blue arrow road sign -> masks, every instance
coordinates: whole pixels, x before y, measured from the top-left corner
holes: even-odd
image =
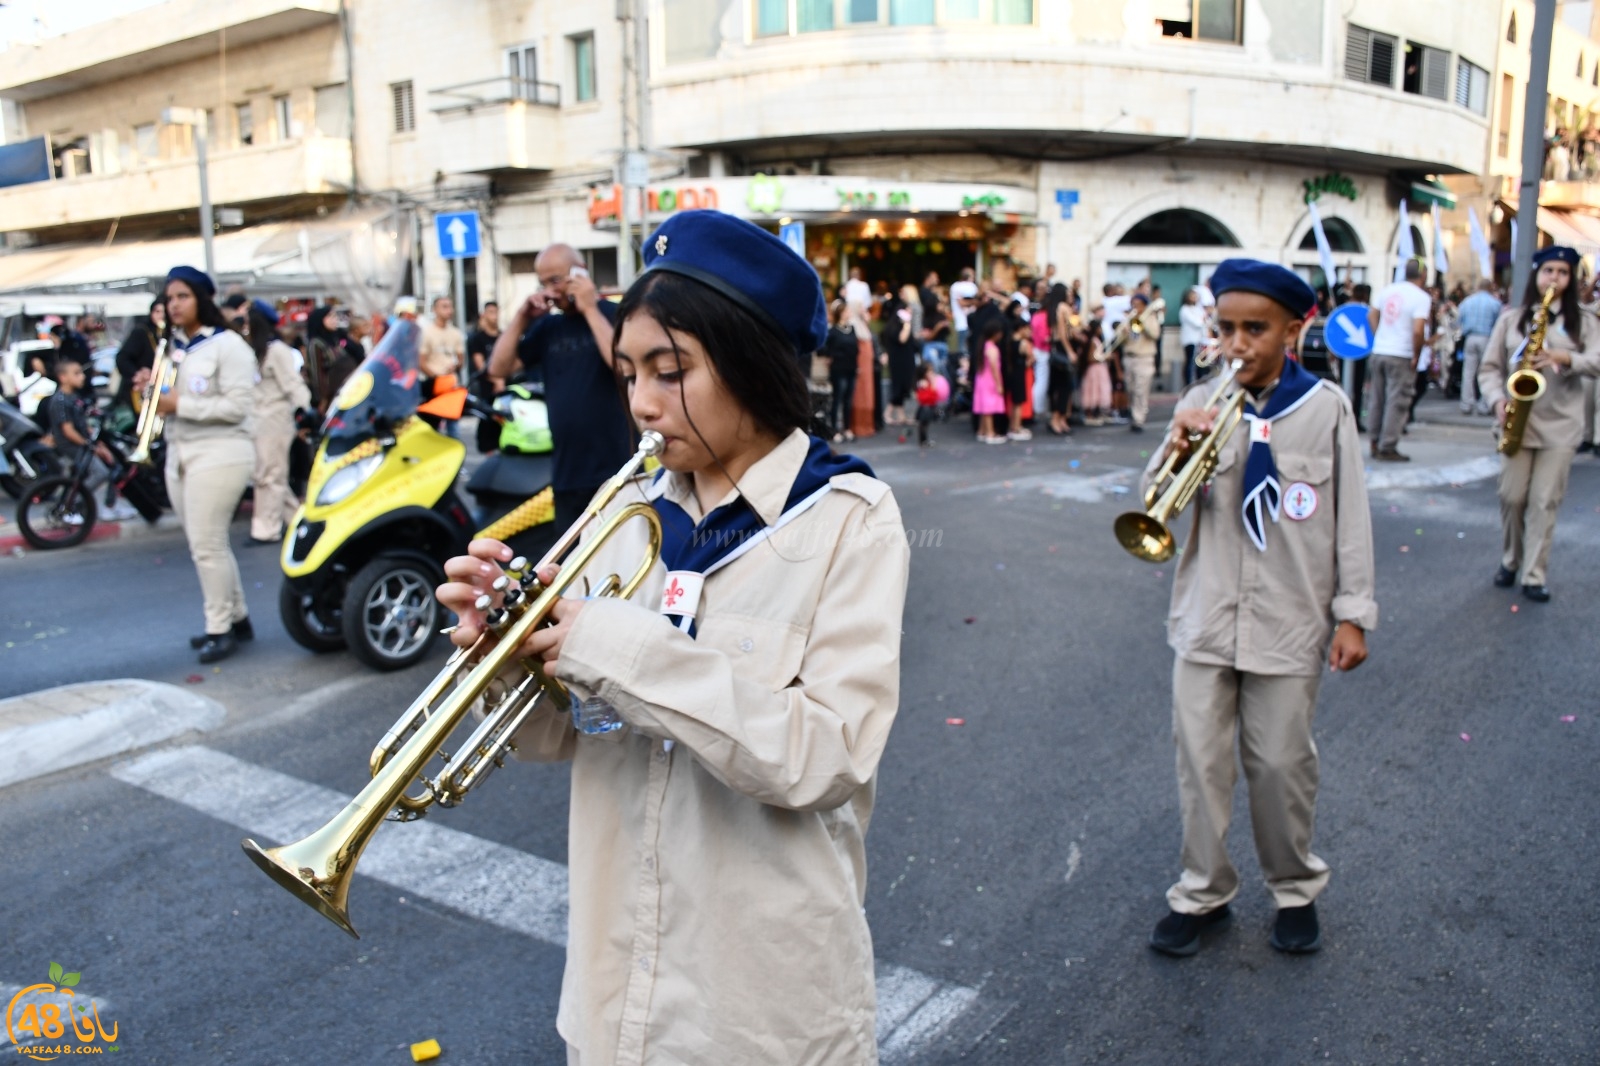
[[[1358,304],[1348,304],[1337,309],[1329,316],[1324,331],[1324,340],[1329,350],[1342,359],[1361,359],[1367,357],[1373,346],[1374,338],[1368,324],[1368,307]]]
[[[480,234],[478,213],[474,211],[466,211],[439,214],[435,216],[436,230],[441,257],[448,260],[477,257],[480,253]]]

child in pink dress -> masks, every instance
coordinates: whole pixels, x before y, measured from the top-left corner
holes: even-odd
[[[993,321],[985,329],[981,338],[982,361],[974,380],[972,412],[979,417],[978,441],[982,443],[991,444],[1005,443],[1006,437],[994,433],[994,415],[1006,413],[1005,397],[1000,390],[1001,374],[1001,356],[998,342],[1003,332],[1004,322]]]

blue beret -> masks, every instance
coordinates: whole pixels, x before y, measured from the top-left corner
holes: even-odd
[[[1554,245],[1536,251],[1532,258],[1532,264],[1535,269],[1550,261],[1561,261],[1574,268],[1578,265],[1580,257],[1577,251],[1571,247],[1559,245]]]
[[[1265,296],[1279,303],[1296,316],[1303,317],[1316,306],[1316,295],[1308,283],[1283,266],[1253,259],[1231,258],[1220,263],[1212,275],[1210,288],[1217,298],[1230,291],[1245,291]]]
[[[166,284],[176,280],[184,283],[197,293],[203,292],[207,297],[214,297],[217,289],[211,278],[204,272],[196,268],[188,266],[176,266],[170,270],[163,285],[163,292]]]
[[[260,298],[250,300],[251,307],[262,317],[275,327],[279,324],[280,317],[271,304]]]
[[[688,277],[713,289],[749,313],[801,355],[818,351],[827,335],[827,316],[820,281],[812,267],[783,242],[757,225],[714,210],[690,210],[672,216],[655,231],[644,248],[645,273],[666,272]]]

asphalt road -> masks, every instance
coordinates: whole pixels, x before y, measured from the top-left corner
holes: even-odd
[[[1234,923],[1193,959],[1167,960],[1144,947],[1176,872],[1179,835],[1169,724],[1170,655],[1162,631],[1172,570],[1136,562],[1116,548],[1109,525],[1132,498],[1116,492],[1156,436],[1106,430],[1076,439],[982,448],[948,425],[926,452],[880,437],[858,449],[895,488],[913,544],[900,716],[884,762],[871,835],[869,913],[879,960],[977,994],[958,1019],[901,1060],[922,1063],[1576,1063],[1600,1060],[1592,885],[1596,826],[1591,795],[1600,743],[1596,633],[1600,562],[1600,462],[1580,456],[1561,518],[1550,578],[1556,599],[1541,607],[1490,586],[1500,540],[1493,482],[1374,494],[1381,624],[1363,669],[1325,681],[1317,728],[1324,769],[1316,847],[1334,871],[1321,905],[1326,947],[1315,957],[1283,958],[1265,944],[1272,916],[1239,802],[1231,850],[1245,880]],[[51,960],[83,972],[83,988],[111,1003],[129,1061],[174,1063],[405,1062],[407,1043],[438,1037],[448,1063],[562,1063],[553,1024],[563,951],[362,876],[351,902],[364,939],[353,942],[268,883],[237,851],[241,826],[115,778],[121,759],[0,790],[1,985],[41,981]],[[229,707],[228,725],[200,741],[212,751],[346,795],[359,788],[368,748],[437,665],[385,677],[342,655],[315,657],[295,648],[275,621],[275,559],[259,551],[240,551],[259,640],[215,670],[196,666],[183,638],[200,627],[199,594],[180,537],[162,536],[0,561],[0,696],[87,678],[135,676],[196,685]],[[427,820],[553,863],[566,861],[566,781],[562,768],[512,766],[462,807]]]

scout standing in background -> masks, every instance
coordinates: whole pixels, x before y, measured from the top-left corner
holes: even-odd
[[[1174,731],[1183,826],[1182,876],[1167,894],[1171,912],[1157,924],[1149,943],[1158,951],[1183,957],[1197,952],[1202,929],[1227,919],[1239,883],[1225,846],[1235,781],[1234,736],[1238,736],[1258,857],[1279,911],[1269,943],[1282,952],[1311,952],[1321,945],[1314,902],[1330,876],[1327,865],[1310,851],[1319,768],[1311,728],[1322,669],[1351,670],[1367,658],[1364,633],[1377,625],[1371,531],[1359,438],[1347,397],[1285,356],[1316,299],[1308,284],[1278,265],[1233,258],[1220,264],[1212,279],[1222,359],[1243,361],[1236,380],[1247,392],[1244,422],[1220,452],[1215,480],[1198,499],[1189,540],[1177,570],[1169,621],[1169,642],[1174,650]],[[1208,387],[1201,383],[1179,400],[1165,447],[1154,452],[1145,476],[1148,481],[1172,448],[1186,448],[1188,431],[1209,432],[1215,412],[1204,408]]]
[[[1580,258],[1572,247],[1554,246],[1539,251],[1533,258],[1534,271],[1520,307],[1516,305],[1499,316],[1477,374],[1482,401],[1493,406],[1497,425],[1504,426],[1507,409],[1506,379],[1517,369],[1536,308],[1550,287],[1558,289],[1542,349],[1531,361],[1531,368],[1545,377],[1545,391],[1532,405],[1519,451],[1504,461],[1499,486],[1503,531],[1503,555],[1493,584],[1505,588],[1520,580],[1523,596],[1538,602],[1548,601],[1546,573],[1556,514],[1565,495],[1571,463],[1582,438],[1584,410],[1583,381],[1600,375],[1600,321],[1580,309],[1572,274]]]
[[[898,704],[900,639],[909,554],[894,494],[858,459],[834,454],[809,433],[810,399],[795,356],[821,347],[827,328],[820,284],[811,266],[760,227],[714,210],[675,214],[645,244],[646,269],[617,309],[613,356],[637,426],[663,435],[662,476],[626,486],[609,508],[650,500],[665,527],[660,558],[634,598],[565,599],[554,609],[555,626],[535,630],[522,649],[587,700],[574,712],[545,700],[518,736],[518,757],[570,761],[570,929],[558,1021],[571,1066],[702,1063],[867,1066],[877,1062],[873,952],[865,914],[866,834],[880,759]],[[485,617],[475,606],[512,553],[497,541],[479,540],[449,564],[439,599],[462,618],[452,640],[469,645]],[[588,573],[632,572],[646,545],[637,520],[604,545]]]

